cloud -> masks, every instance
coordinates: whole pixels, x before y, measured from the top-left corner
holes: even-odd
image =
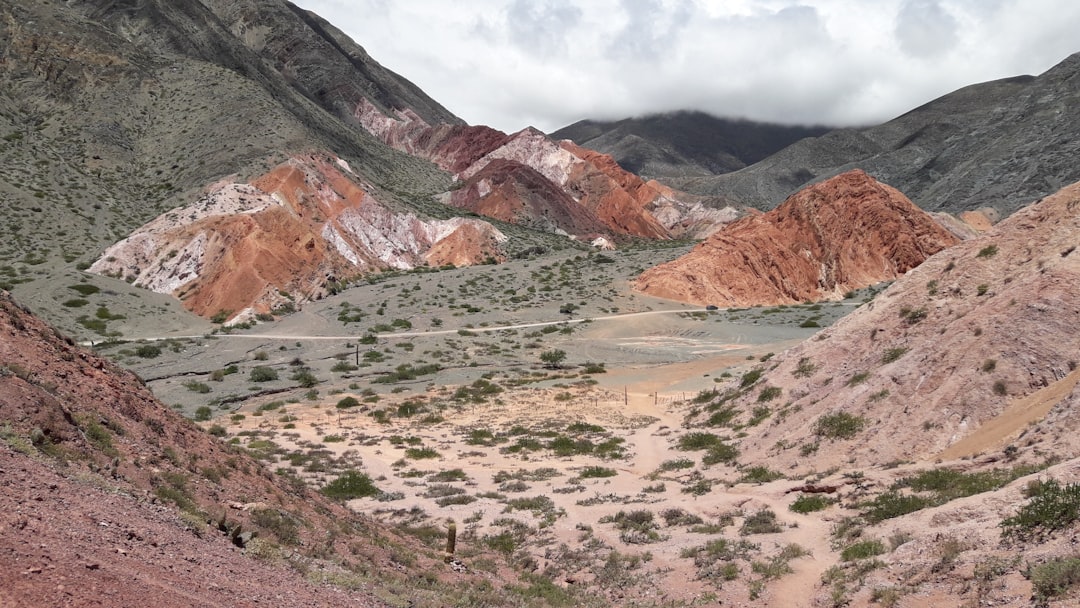
[[[567,35],[582,17],[582,11],[567,0],[514,0],[506,10],[506,35],[511,44],[527,53],[546,59],[556,55],[565,55],[568,45]]]
[[[936,0],[905,0],[900,9],[897,19],[895,33],[901,49],[911,56],[925,59],[940,56],[956,47],[958,40],[958,21]]]
[[[660,0],[621,0],[620,9],[626,19],[626,23],[607,47],[605,55],[608,59],[617,60],[628,58],[639,61],[652,62],[663,60],[666,51],[670,50],[676,39],[694,15],[694,4],[689,0],[678,0],[668,7]]]
[[[1080,2],[1071,0],[680,0],[411,0],[402,3],[379,0],[296,0],[300,5],[319,13],[353,37],[379,62],[409,79],[440,103],[469,122],[514,131],[529,125],[550,131],[584,118],[609,119],[681,109],[698,109],[717,115],[776,122],[857,125],[881,122],[967,84],[1025,73],[1041,73],[1080,47],[1074,34],[1080,27]]]

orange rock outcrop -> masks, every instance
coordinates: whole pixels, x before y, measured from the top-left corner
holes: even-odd
[[[731,306],[771,305],[839,298],[848,291],[899,277],[925,260],[929,256],[958,242],[958,238],[949,233],[898,191],[869,177],[864,171],[854,170],[799,191],[771,212],[748,216],[723,228],[685,256],[641,274],[635,288],[651,295],[704,305]]]

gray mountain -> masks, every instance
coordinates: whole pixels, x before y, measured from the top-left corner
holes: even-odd
[[[924,210],[954,212],[990,207],[1004,216],[1080,178],[1080,164],[1074,162],[1080,152],[1080,54],[1075,54],[1041,75],[1016,77],[968,86],[932,101],[886,123],[868,128],[835,130],[815,138],[804,139],[747,168],[725,175],[670,180],[673,186],[699,194],[721,194],[742,203],[764,209],[772,208],[807,183],[823,180],[853,168],[861,168],[879,180],[900,189]]]
[[[824,134],[829,128],[784,125],[720,118],[697,111],[681,111],[633,118],[610,122],[583,120],[558,130],[550,135],[556,139],[569,139],[578,144],[613,156],[623,168],[647,178],[660,178],[716,175],[737,170],[757,162],[801,139]]]

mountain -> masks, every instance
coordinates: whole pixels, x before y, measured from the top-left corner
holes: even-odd
[[[583,120],[549,134],[556,140],[568,139],[579,145],[610,155],[625,169],[639,175],[655,178],[706,176],[731,172],[753,164],[803,138],[822,135],[830,129],[823,127],[791,126],[721,118],[697,111],[682,111],[607,122],[603,121]]]
[[[954,213],[986,208],[1003,217],[1031,202],[1079,179],[1080,169],[1073,160],[1080,150],[1080,54],[1074,54],[1038,77],[1024,76],[968,86],[930,102],[882,125],[859,129],[838,129],[818,137],[806,138],[745,169],[720,176],[669,180],[673,186],[702,195],[722,195],[740,203],[763,209],[771,208],[802,186],[857,167],[902,191],[924,210]]]
[[[573,247],[566,235],[608,243],[623,238],[666,238],[731,220],[736,210],[642,181],[588,150],[560,146],[531,129],[509,136],[484,127],[470,127],[403,78],[385,69],[326,21],[283,0],[26,3],[0,0],[0,198],[7,220],[0,228],[0,286],[16,290],[75,332],[88,325],[80,311],[65,309],[64,283],[82,279],[83,268],[182,298],[185,309],[205,317],[285,310],[371,272],[425,265],[462,265],[499,260],[532,251]],[[368,133],[376,117],[409,116],[417,149],[398,150]],[[489,188],[493,170],[478,175],[493,160],[518,163],[521,170],[494,175],[515,213],[497,213],[480,192]],[[476,218],[460,219],[470,213],[492,214],[500,227]],[[126,285],[101,281],[108,289],[130,291]],[[112,314],[136,314],[137,305]]]
[[[202,316],[244,319],[292,307],[294,302],[320,298],[340,283],[361,273],[385,270],[410,270],[420,266],[467,265],[504,258],[501,246],[508,238],[488,223],[473,219],[424,220],[411,213],[395,213],[370,194],[374,187],[358,178],[343,160],[312,156],[307,158],[294,158],[246,184],[223,179],[192,205],[166,213],[107,249],[88,271],[124,279],[137,286],[178,297],[188,309]]]
[[[473,127],[429,122],[404,108],[388,114],[373,104],[363,103],[357,109],[357,117],[367,130],[393,148],[430,160],[455,176],[455,188],[439,198],[445,204],[504,221],[588,239],[664,238],[705,235],[735,217],[736,211],[721,198],[693,196],[678,192],[653,181],[647,182],[620,167],[612,157],[576,145],[568,141],[558,142],[531,127],[509,135],[484,126]]]
[[[416,542],[347,509],[289,476],[274,473],[247,451],[225,443],[158,402],[137,376],[80,347],[26,311],[5,292],[0,292],[0,468],[0,521],[4,529],[0,544],[0,604],[15,607],[74,605],[127,606],[145,604],[148,597],[160,606],[259,605],[294,606],[332,605],[383,606],[394,596],[422,602],[413,584],[421,569],[443,566],[440,558]],[[465,585],[491,584],[473,575],[453,575]],[[439,605],[456,582],[445,581],[446,588],[427,605]],[[409,567],[395,562],[395,552],[409,553]]]
[[[1069,439],[1080,398],[1078,360],[1080,338],[1074,330],[1080,297],[1074,286],[1080,277],[1080,255],[1076,252],[1080,230],[1080,184],[1073,184],[1007,218],[983,235],[941,251],[891,285],[875,299],[811,339],[775,357],[757,373],[761,379],[716,406],[746,412],[763,403],[772,413],[767,422],[748,431],[739,448],[747,459],[785,470],[822,470],[844,461],[869,466],[898,461],[999,455],[1010,446],[1024,455],[1075,454]]]
[[[636,281],[635,288],[650,295],[694,303],[728,307],[789,304],[826,299],[839,299],[846,292],[897,278],[935,253],[959,241],[895,189],[876,181],[857,169],[803,189],[768,213],[751,215],[724,227],[683,257],[645,271]]]

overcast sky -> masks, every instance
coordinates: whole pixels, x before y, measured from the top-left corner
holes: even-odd
[[[881,122],[964,85],[1013,75],[1041,73],[1080,48],[1080,0],[292,0],[298,5],[316,12],[354,38],[378,62],[410,80],[451,111],[471,124],[486,124],[511,133],[529,125],[549,132],[584,118],[610,119],[683,109],[699,109],[716,115],[786,123],[857,125]]]

